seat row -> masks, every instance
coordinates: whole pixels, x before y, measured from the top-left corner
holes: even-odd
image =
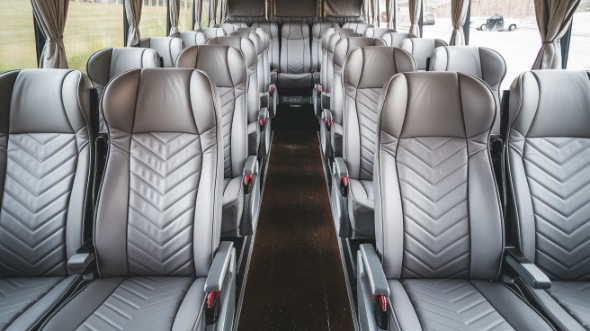
[[[490,138],[495,119],[500,116],[495,95],[486,83],[473,75],[450,72],[419,72],[399,73],[387,80],[374,119],[377,139],[372,149],[374,153],[373,180],[375,244],[361,244],[357,256],[357,289],[359,322],[362,330],[585,330],[589,322],[590,292],[590,136],[587,128],[590,123],[590,72],[557,70],[523,72],[513,83],[502,113],[505,150],[503,168],[507,176],[506,193],[497,185],[492,165]],[[344,194],[354,194],[355,187],[343,179],[339,186]],[[369,171],[368,167],[348,171]]]

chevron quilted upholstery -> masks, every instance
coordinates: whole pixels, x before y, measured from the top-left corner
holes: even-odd
[[[466,277],[469,275],[470,251],[469,225],[467,195],[468,158],[465,139],[455,138],[442,139],[435,137],[403,138],[399,143],[397,159],[404,218],[404,263],[402,275],[409,278],[435,276],[442,278]]]
[[[284,23],[281,32],[281,38],[280,66],[281,72],[292,74],[300,74],[309,73],[311,69],[310,31],[309,30],[309,26],[305,23]]]
[[[590,327],[590,282],[571,282],[553,281],[551,288],[546,291],[578,322],[588,330]]]
[[[536,243],[535,263],[553,278],[565,280],[590,280],[590,193],[590,139],[562,138],[528,138],[524,150],[524,165],[530,190],[533,207],[535,211]]]

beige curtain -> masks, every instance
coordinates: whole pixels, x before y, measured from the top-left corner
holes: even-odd
[[[534,3],[537,22],[543,43],[532,69],[558,69],[562,67],[561,48],[560,41],[571,23],[573,15],[581,0],[535,0]]]
[[[127,46],[130,47],[138,43],[139,43],[141,37],[139,29],[139,25],[141,18],[143,0],[125,0],[126,14],[129,27],[127,43]]]
[[[200,28],[201,26],[201,21],[202,17],[201,14],[203,6],[203,0],[196,0],[196,3],[194,8],[195,14],[195,23],[193,29],[196,30]]]
[[[34,15],[46,40],[39,63],[39,68],[68,68],[67,59],[63,39],[63,34],[66,22],[69,0],[31,0],[31,4],[33,9]]]
[[[409,16],[411,25],[410,28],[409,33],[411,33],[417,36],[420,36],[420,32],[418,24],[420,13],[421,12],[422,0],[409,0]]]
[[[392,7],[393,1],[391,0],[386,0],[385,2],[386,8],[387,24],[387,28],[392,28]]]
[[[178,26],[180,10],[180,0],[169,0],[169,17],[171,24],[171,28],[169,34],[171,36],[177,35],[179,32]]]
[[[465,36],[463,31],[463,27],[465,23],[467,15],[469,4],[469,0],[451,0],[451,14],[453,29],[452,35],[450,41],[449,45],[465,45]]]

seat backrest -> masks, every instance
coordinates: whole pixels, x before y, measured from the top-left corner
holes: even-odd
[[[269,62],[271,70],[279,69],[279,55],[280,51],[279,42],[279,30],[277,24],[273,22],[256,22],[251,25],[252,28],[260,28],[264,30],[269,38],[270,45],[269,46]]]
[[[223,172],[223,146],[220,126],[221,118],[215,101],[217,97],[212,83],[204,72],[192,69],[165,68],[134,70],[120,75],[107,86],[104,98],[104,115],[110,134],[107,162],[97,205],[94,235],[95,250],[100,274],[104,277],[136,275],[147,276],[188,276],[203,277],[207,275],[220,238]]]
[[[201,28],[195,31],[180,32],[179,36],[182,40],[185,48],[196,45],[204,45],[208,39],[219,37],[226,36],[225,30],[221,28]]]
[[[334,50],[333,61],[334,70],[332,82],[332,92],[330,100],[330,107],[333,117],[333,122],[340,124],[344,123],[343,122],[344,88],[342,80],[342,70],[348,55],[355,49],[360,47],[377,46],[385,46],[385,43],[379,39],[364,37],[343,37],[338,41]]]
[[[507,67],[504,59],[498,52],[489,48],[472,46],[445,46],[436,48],[431,58],[430,65],[430,71],[449,71],[460,72],[474,75],[486,82],[494,93],[498,107],[500,101],[501,85],[506,73]],[[499,133],[500,118],[499,114],[496,119],[492,133]]]
[[[343,68],[343,79],[345,91],[343,129],[344,133],[343,142],[343,156],[347,165],[350,178],[360,180],[372,180],[373,174],[373,160],[377,138],[376,133],[377,127],[378,105],[383,87],[392,76],[398,73],[415,71],[415,63],[410,54],[400,48],[383,47],[363,47],[353,50],[348,56]]]
[[[335,28],[333,29],[340,28],[338,24],[334,22],[320,22],[318,23],[314,23],[312,27],[312,35],[311,58],[311,67],[317,71],[321,71],[322,63],[322,39],[325,33],[328,29]]]
[[[310,31],[309,26],[305,23],[283,23],[281,30],[281,41],[280,64],[280,71],[284,73],[295,74],[311,73],[311,56]]]
[[[440,39],[418,38],[408,38],[401,42],[400,48],[404,49],[409,52],[413,56],[416,61],[418,70],[428,70],[428,63],[434,51],[437,47],[448,46],[448,45],[445,41]]]
[[[89,121],[89,81],[78,71],[63,69],[30,69],[19,71],[10,71],[0,75],[0,85],[1,133],[0,137],[1,175],[0,187],[2,191],[0,203],[0,277],[68,276],[67,261],[83,243],[84,224],[91,204],[91,155]]]
[[[336,45],[341,38],[348,37],[360,37],[364,36],[349,29],[342,31],[336,31],[332,34],[329,37],[326,48],[326,67],[325,65],[326,77],[325,86],[322,87],[326,92],[331,94],[333,85],[334,69],[333,56]]]
[[[263,84],[266,91],[271,82],[271,74],[269,53],[270,49],[270,40],[268,35],[263,29],[259,28],[254,28],[242,28],[238,29],[238,32],[249,30],[250,31],[254,31],[260,38],[261,44],[263,48],[263,63],[262,67],[263,71]]]
[[[214,45],[226,45],[238,49],[244,57],[246,65],[248,77],[247,103],[248,113],[248,123],[252,123],[257,121],[260,108],[260,100],[258,88],[257,63],[257,59],[256,50],[253,42],[248,37],[234,36],[215,38],[208,40],[207,44]]]
[[[376,38],[380,38],[386,33],[393,32],[397,32],[393,29],[386,28],[382,28],[368,27],[365,33],[367,37]]]
[[[225,30],[226,34],[227,35],[228,35],[236,31],[240,28],[247,28],[248,26],[249,25],[244,22],[226,22],[222,23],[214,24],[214,28],[221,28]]]
[[[356,32],[364,35],[368,28],[370,28],[375,27],[371,24],[362,22],[351,22],[343,24],[342,28],[352,29]]]
[[[394,47],[400,47],[401,44],[403,40],[410,38],[417,38],[417,36],[413,34],[409,33],[391,32],[386,32],[388,33],[384,33],[381,37],[385,42],[387,46]]]
[[[249,38],[253,42],[255,46],[257,57],[257,80],[259,93],[263,93],[267,91],[268,87],[264,85],[265,81],[264,55],[264,45],[262,40],[259,36],[254,29],[248,29],[246,30],[238,30],[230,34],[230,36],[240,36]]]
[[[155,50],[159,54],[163,61],[163,67],[174,67],[176,59],[178,55],[182,51],[183,47],[183,42],[181,38],[175,37],[150,37],[141,39],[139,43],[133,46],[135,47],[150,48]]]
[[[504,246],[502,213],[490,157],[489,136],[495,115],[495,101],[489,88],[477,78],[459,73],[437,72],[418,72],[395,75],[385,86],[377,128],[379,139],[375,148],[375,222],[376,248],[382,258],[383,269],[388,279],[413,278],[430,278],[443,279],[454,278],[492,280],[498,276]]]
[[[100,109],[102,105],[101,101],[104,93],[104,89],[108,82],[118,75],[132,69],[149,68],[153,68],[160,67],[160,57],[154,49],[146,48],[139,48],[121,47],[119,48],[108,48],[100,50],[93,54],[89,59],[87,63],[87,73],[98,93]],[[98,132],[103,133],[107,132],[101,108],[99,112],[99,125]]]
[[[198,69],[208,74],[215,86],[216,93],[220,100],[219,109],[221,113],[221,128],[223,137],[224,153],[224,178],[231,178],[240,177],[248,154],[247,145],[247,85],[248,77],[246,65],[244,58],[239,50],[233,47],[225,45],[202,45],[200,46],[193,46],[184,50],[179,56],[177,66],[183,68],[191,68]]]
[[[328,78],[327,73],[327,62],[328,60],[327,47],[331,36],[338,31],[342,31],[353,32],[353,29],[333,28],[328,28],[325,32],[322,38],[321,45],[322,52],[321,67],[325,69],[321,71],[320,80],[320,84],[324,87],[327,83]]]
[[[511,85],[507,141],[507,163],[511,210],[515,212],[510,219],[516,223],[520,237],[517,243],[525,255],[554,280],[589,281],[590,275],[590,146],[590,71],[536,70],[523,73]]]

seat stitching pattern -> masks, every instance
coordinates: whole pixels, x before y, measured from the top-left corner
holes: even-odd
[[[590,325],[590,282],[561,282],[552,282],[552,287],[546,291],[575,319],[587,329],[589,329]]]
[[[360,179],[368,180],[372,180],[373,174],[373,165],[375,145],[377,138],[376,134],[377,130],[377,106],[382,88],[365,88],[357,90],[357,96],[355,100],[356,111],[358,115],[360,139],[360,147],[361,145],[360,156],[361,161],[360,168],[361,174]]]

